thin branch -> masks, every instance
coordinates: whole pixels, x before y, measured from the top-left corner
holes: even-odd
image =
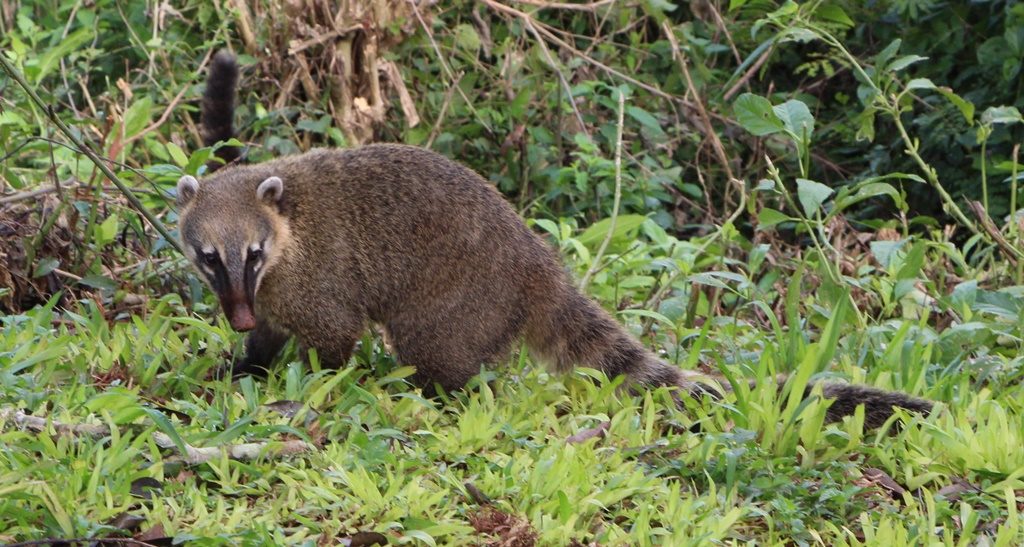
[[[580,11],[593,12],[602,7],[615,3],[618,0],[601,0],[586,4],[580,4],[556,2],[547,2],[540,0],[515,0],[516,2],[536,7],[539,9],[557,9],[575,11]]]
[[[656,87],[642,82],[623,73],[593,58],[574,47],[540,25],[534,27],[550,41],[576,55],[596,67],[604,71],[662,98],[673,101],[677,101],[689,107],[694,106],[684,99],[667,93]],[[487,5],[496,10],[524,20],[534,21],[532,17],[526,13],[493,0],[481,0]]]
[[[169,117],[173,110],[184,96],[189,87],[185,85],[181,90],[172,100],[167,106],[159,119],[154,122],[143,130],[128,138],[121,143],[122,147],[125,147],[129,144],[141,138],[150,132],[160,127]]]
[[[582,131],[589,136],[589,132],[586,125],[573,97],[572,90],[570,85],[553,58],[547,45],[537,29],[529,18],[524,18],[523,22],[526,27],[534,36],[540,46],[543,53],[548,63],[557,75],[566,95],[566,98],[572,108]]]
[[[584,291],[591,278],[600,266],[600,262],[614,234],[621,200],[621,162],[624,119],[624,93],[620,90],[618,94],[618,109],[615,164],[615,182],[613,208],[607,233],[580,284],[580,289]]]
[[[432,32],[420,13],[415,0],[408,0],[409,4],[412,8],[418,21],[423,29],[429,40],[441,66],[450,80],[456,83],[456,77],[452,70],[448,65],[434,37]],[[464,100],[467,106],[481,125],[490,135],[494,136],[494,131],[487,122],[483,120],[461,87],[456,86],[456,90]]]
[[[736,180],[729,163],[724,147],[713,126],[707,111],[690,74],[686,57],[679,45],[678,41],[671,26],[665,21],[663,25],[663,29],[671,44],[673,53],[679,64],[687,84],[694,97],[694,104],[705,127],[705,136],[710,139],[713,148],[730,181]]]
[[[52,538],[37,540],[32,540],[14,543],[3,544],[3,547],[52,546],[58,544],[96,544],[113,543],[127,545],[147,547],[157,547],[154,544],[130,538],[124,538],[106,537],[102,538],[96,537],[91,538]]]
[[[25,92],[29,97],[46,115],[96,166],[121,192],[133,207],[148,220],[153,227],[178,251],[182,252],[179,242],[170,233],[167,229],[141,202],[134,194],[113,172],[94,151],[61,120],[51,106],[44,103],[30,86],[23,76],[8,59],[6,51],[0,50],[0,66]]]
[[[254,443],[245,443],[206,447],[197,447],[184,443],[185,453],[179,455],[180,460],[189,465],[197,465],[220,457],[224,454],[235,460],[253,460],[263,455],[286,456],[315,451],[315,447],[311,444],[300,440],[272,441]],[[46,418],[25,414],[22,410],[0,409],[0,425],[9,421],[18,427],[38,432],[46,431],[49,425],[60,435],[100,438],[110,435],[110,430],[106,425],[90,424],[67,424],[56,422],[49,422]],[[158,432],[153,432],[152,437],[157,446],[164,449],[178,449],[176,444],[168,435]]]
[[[770,57],[774,50],[774,43],[768,48],[762,54],[735,83],[723,96],[723,100],[728,101],[740,88],[745,86],[748,82],[760,69]]]

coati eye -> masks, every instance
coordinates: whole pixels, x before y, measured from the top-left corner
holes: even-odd
[[[259,260],[262,256],[263,252],[262,248],[251,248],[248,252],[247,260],[250,264],[255,262]]]
[[[203,263],[208,266],[212,267],[216,266],[219,261],[219,255],[215,252],[211,252],[207,253],[205,252],[201,254]]]

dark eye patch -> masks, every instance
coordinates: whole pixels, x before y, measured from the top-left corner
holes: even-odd
[[[220,257],[216,251],[207,253],[197,249],[197,254],[199,257],[201,262],[206,265],[212,268],[217,266],[220,262]]]
[[[248,249],[247,262],[250,264],[254,263],[263,257],[263,253],[262,244],[259,248],[253,249]]]

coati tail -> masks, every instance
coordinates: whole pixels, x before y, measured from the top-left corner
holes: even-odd
[[[716,381],[727,390],[731,386],[724,380],[682,370],[659,359],[645,348],[594,301],[581,294],[573,287],[566,284],[554,292],[563,296],[536,305],[526,335],[527,343],[532,353],[564,373],[577,364],[601,370],[610,378],[625,374],[630,383],[649,387],[674,386],[681,388],[680,395],[720,397],[720,393],[711,385]],[[896,407],[927,415],[932,410],[932,403],[902,393],[849,384],[825,383],[822,387],[823,397],[833,400],[826,413],[827,422],[835,422],[854,414],[857,406],[863,404],[865,408],[865,427],[869,429],[883,425]],[[806,388],[805,397],[811,394],[813,385]],[[785,382],[785,378],[779,380],[780,390]]]
[[[827,383],[822,385],[822,392],[825,398],[833,400],[826,413],[826,419],[830,422],[840,421],[844,416],[853,415],[857,406],[863,404],[865,408],[864,412],[866,429],[881,427],[893,413],[893,408],[902,408],[924,415],[928,415],[934,407],[930,401],[912,397],[903,393],[883,390],[866,386],[846,384]],[[806,393],[809,394],[813,386],[808,386]]]
[[[235,96],[239,73],[238,66],[235,57],[226,51],[220,51],[213,56],[208,73],[205,92],[202,103],[202,119],[204,146],[212,146],[219,142],[228,140],[234,137],[233,121],[235,105]],[[216,155],[227,163],[236,160],[240,154],[238,147],[225,147],[218,149]]]
[[[565,283],[554,292],[562,297],[536,303],[526,334],[527,345],[535,355],[561,372],[567,372],[576,364],[601,370],[611,379],[624,374],[630,383],[649,387],[678,386],[692,394],[715,392],[712,388],[699,384],[685,371],[662,361],[646,349],[604,310],[592,300],[578,292],[574,287]]]

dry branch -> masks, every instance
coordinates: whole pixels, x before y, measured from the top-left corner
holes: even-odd
[[[185,453],[179,455],[180,461],[190,465],[195,465],[219,458],[225,454],[232,460],[252,460],[262,456],[280,457],[315,451],[315,447],[311,444],[300,440],[289,441],[271,441],[252,443],[231,444],[219,446],[197,447],[184,443]],[[50,427],[57,435],[80,437],[101,438],[110,435],[110,430],[106,425],[92,424],[67,424],[48,420],[42,417],[29,415],[19,409],[0,409],[0,425],[10,422],[17,427],[39,433],[46,432]],[[153,432],[153,440],[160,448],[178,450],[176,443],[164,433]]]

